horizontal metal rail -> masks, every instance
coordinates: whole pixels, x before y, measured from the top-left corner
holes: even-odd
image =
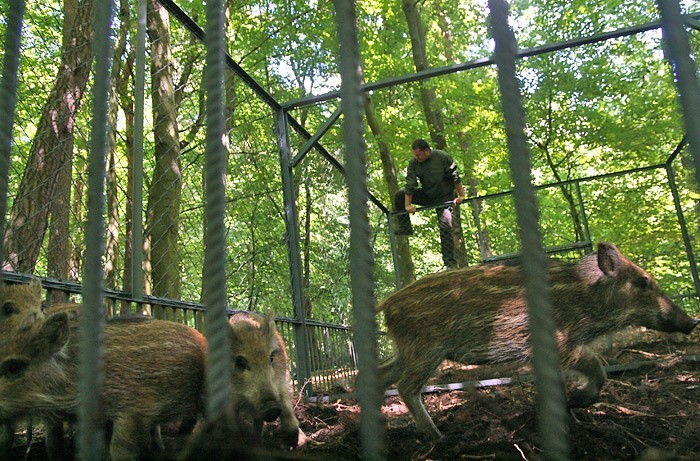
[[[625,37],[660,28],[660,20],[649,23],[623,28],[590,36],[521,50],[516,53],[516,58],[524,58],[606,41],[611,39]],[[432,68],[398,77],[389,78],[374,82],[366,83],[361,86],[362,90],[367,92],[407,83],[421,81],[440,76],[455,73],[487,66],[494,65],[495,61],[490,57],[483,57],[468,62],[440,67]],[[327,93],[291,100],[281,104],[286,109],[299,108],[340,98],[340,91],[332,91]],[[700,17],[700,11],[685,16],[687,24],[693,26]]]
[[[225,60],[228,67],[274,111],[278,111],[283,106],[268,92],[226,52],[225,54]],[[300,135],[306,140],[310,142],[323,157],[345,176],[345,170],[342,164],[319,143],[320,136],[316,137],[312,136],[292,115],[285,111],[287,123]],[[157,1],[199,40],[203,42],[205,34],[203,29],[183,10],[173,0],[159,0]],[[368,192],[370,201],[376,205],[385,214],[389,210],[370,192]],[[296,157],[295,161],[298,161],[302,155]],[[309,149],[308,145],[305,149]]]

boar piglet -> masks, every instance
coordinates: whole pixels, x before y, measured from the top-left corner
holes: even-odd
[[[42,308],[42,285],[40,279],[33,276],[28,284],[16,284],[8,285],[4,284],[0,285],[0,348],[4,342],[11,342],[12,334],[18,331],[23,331],[29,329],[38,321],[44,319],[44,314]]]
[[[444,359],[470,364],[480,364],[529,360],[530,353],[527,306],[520,266],[482,265],[428,275],[392,294],[376,307],[384,312],[389,335],[395,343],[396,355],[380,365],[380,382],[385,388],[394,382],[416,422],[417,430],[437,439],[441,435],[423,406],[420,395],[421,388]],[[569,407],[588,406],[597,400],[605,379],[605,373],[598,358],[586,345],[601,336],[634,325],[666,332],[690,332],[699,321],[690,317],[667,297],[649,274],[622,255],[613,244],[599,243],[596,254],[586,255],[577,263],[556,262],[548,265],[549,282],[551,287],[553,314],[562,368],[583,377],[579,386],[568,391]]]
[[[246,421],[252,421],[252,431],[255,438],[260,436],[264,422],[271,422],[280,419],[280,433],[287,445],[293,447],[303,443],[304,435],[301,431],[291,401],[288,359],[283,339],[275,327],[274,314],[269,311],[266,316],[250,312],[237,312],[229,320],[231,347],[232,398],[234,413],[240,428],[250,427]]]
[[[153,437],[160,423],[181,419],[191,421],[202,413],[206,349],[206,340],[199,332],[183,324],[143,317],[128,319],[114,319],[105,323],[103,339],[104,383],[102,391],[102,401],[106,419],[111,423],[111,437],[109,451],[113,461],[138,459],[150,455],[156,442]],[[62,434],[62,420],[75,418],[78,404],[78,316],[65,311],[47,316],[38,329],[23,335],[17,335],[13,345],[3,348],[0,354],[0,414],[15,418],[26,416],[36,416],[48,421],[49,433]]]
[[[177,456],[177,461],[280,461],[286,460],[321,461],[327,461],[327,457],[313,455],[303,451],[281,450],[276,448],[250,443],[250,434],[247,428],[241,427],[231,408],[221,413],[212,420],[200,424]]]
[[[45,317],[42,308],[42,285],[39,278],[32,277],[29,284],[0,284],[0,350],[6,344],[13,344],[15,335],[19,332],[25,332],[34,327]],[[8,453],[13,444],[16,422],[0,412],[0,452]]]

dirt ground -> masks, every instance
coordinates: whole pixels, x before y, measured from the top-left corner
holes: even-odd
[[[688,336],[636,332],[616,337],[611,347],[601,351],[603,362],[611,369],[599,403],[588,408],[571,410],[568,441],[572,460],[633,460],[637,461],[700,460],[700,331]],[[428,460],[537,460],[543,458],[534,405],[535,387],[527,381],[531,371],[523,367],[470,367],[446,362],[429,384],[473,382],[493,378],[512,378],[513,384],[425,394],[424,401],[429,413],[445,437],[437,442],[428,441],[416,432],[413,421],[400,397],[387,397],[382,407],[387,429],[387,461]],[[297,414],[307,438],[305,445],[294,452],[267,459],[313,459],[339,461],[360,459],[359,422],[359,407],[353,398],[333,398],[322,403],[297,403]],[[40,432],[27,453],[27,445],[16,444],[14,453],[1,459],[44,460],[43,446]],[[244,459],[234,455],[217,459]]]

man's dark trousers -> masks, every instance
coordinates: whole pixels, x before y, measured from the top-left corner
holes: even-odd
[[[412,204],[417,205],[426,206],[446,204],[445,206],[436,208],[443,261],[447,268],[452,268],[456,267],[456,262],[454,252],[454,243],[452,233],[452,207],[446,202],[451,202],[454,198],[451,194],[439,197],[429,197],[424,193],[422,189],[416,189],[412,196]],[[397,214],[397,227],[395,231],[397,235],[411,235],[413,232],[409,214],[405,213]],[[394,207],[396,211],[405,211],[405,189],[401,189],[394,195]]]

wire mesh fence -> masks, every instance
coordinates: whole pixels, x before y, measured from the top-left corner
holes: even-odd
[[[123,8],[117,18],[106,165],[103,272],[107,315],[142,312],[205,330],[203,315],[205,248],[205,117],[204,47],[187,24],[162,7],[165,2],[153,2],[148,24],[150,76],[146,83],[147,102],[144,170],[134,171],[133,10]],[[290,285],[289,230],[280,162],[275,113],[245,79],[228,68],[225,80],[226,142],[227,146],[225,224],[227,299],[229,310],[274,311],[291,359],[292,378],[297,393],[308,387],[317,395],[351,391],[357,372],[356,333],[349,326],[354,318],[350,274],[351,248],[346,177],[339,167],[344,151],[340,130],[334,126],[324,133],[324,146],[332,159],[313,150],[294,160],[292,180],[298,223],[304,319],[300,318]],[[80,2],[72,15],[61,16],[43,2],[28,1],[20,56],[18,99],[7,188],[9,200],[4,239],[3,280],[24,283],[27,274],[43,276],[47,302],[81,301],[88,216],[88,167],[93,111],[91,64],[95,54],[90,39],[94,2]],[[572,259],[592,250],[593,241],[606,239],[606,232],[629,236],[641,263],[649,253],[670,259],[663,264],[682,269],[659,277],[687,312],[697,314],[699,307],[691,277],[693,263],[684,257],[683,235],[658,245],[654,230],[677,228],[679,216],[697,229],[697,205],[687,200],[674,204],[671,181],[661,165],[648,169],[560,184],[537,190],[545,253]],[[509,193],[471,198],[460,207],[459,232],[454,234],[454,250],[463,251],[464,265],[511,259],[521,253],[513,195]],[[370,244],[374,258],[372,291],[380,300],[396,289],[396,248],[389,214],[370,203],[368,218]],[[417,230],[408,241],[416,256],[413,267],[417,277],[445,268],[434,209],[425,209],[411,217]],[[142,222],[146,225],[144,241],[133,239],[134,177],[142,173],[145,185]],[[301,126],[309,131],[320,130],[336,107],[330,103],[316,106]],[[617,213],[632,208],[647,225],[643,234],[636,229],[615,229]],[[143,298],[131,297],[134,251],[143,256]],[[690,166],[671,160],[685,190],[695,190]],[[294,132],[289,139],[293,156],[305,146],[309,137]],[[381,358],[392,353],[388,339],[380,334],[377,347]],[[306,329],[305,344],[298,344],[295,329],[301,324]],[[647,191],[632,203],[630,189]],[[309,364],[301,367],[300,356]]]

